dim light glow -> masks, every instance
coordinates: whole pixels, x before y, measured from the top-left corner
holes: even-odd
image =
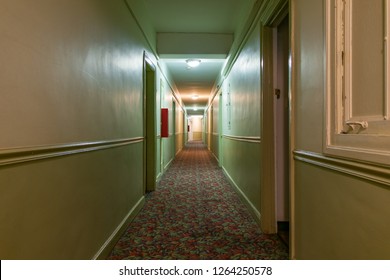
[[[194,59],[189,59],[187,60],[186,61],[187,65],[192,68],[197,67],[200,65],[201,61],[202,60]]]

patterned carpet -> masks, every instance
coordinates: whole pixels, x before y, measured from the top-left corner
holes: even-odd
[[[145,206],[129,226],[124,234],[115,246],[108,259],[157,259],[202,260],[209,259],[213,260],[242,259],[288,259],[288,247],[275,235],[262,234],[258,226],[227,180],[210,152],[200,142],[192,142],[178,155],[160,182],[157,191],[147,194]]]

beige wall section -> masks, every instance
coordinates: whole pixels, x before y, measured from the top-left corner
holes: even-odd
[[[176,154],[181,151],[184,147],[184,124],[185,126],[184,119],[184,110],[180,107],[177,104],[176,107],[176,123],[175,127],[176,129],[175,133],[176,137],[175,142],[175,152]]]
[[[143,54],[146,49],[150,58],[155,60],[147,42],[124,1],[67,0],[55,1],[42,0],[21,2],[6,0],[0,2],[0,59],[2,67],[0,71],[0,125],[1,129],[0,148],[0,259],[87,259],[102,257],[117,233],[143,203],[142,161],[143,113]],[[25,163],[15,164],[22,156],[14,152],[16,147],[23,147]],[[93,142],[99,142],[97,146],[100,150],[87,152],[79,147],[87,147]],[[40,156],[55,156],[45,160],[36,160]],[[111,147],[117,141],[126,143],[118,147]],[[158,80],[162,75],[157,67]],[[31,152],[39,147],[40,153]]]
[[[211,150],[213,149],[212,144],[212,119],[213,117],[211,107],[210,109],[210,106],[205,115],[206,118],[205,123],[207,128],[207,132],[205,136],[206,139],[205,139],[209,150]]]
[[[214,99],[212,104],[212,115],[213,113],[212,120],[212,146],[211,144],[212,149],[211,150],[215,157],[219,160],[219,144],[220,139],[219,128],[220,123],[222,124],[219,119],[220,115],[219,114],[220,97],[218,93]]]
[[[341,165],[337,165],[337,161],[331,160],[322,154],[324,123],[324,75],[325,71],[324,46],[325,42],[324,25],[324,0],[296,0],[292,2],[293,50],[293,105],[295,120],[295,136],[296,148],[301,155],[315,153],[320,155],[313,158],[298,157],[295,161],[295,194],[293,198],[295,206],[295,243],[295,251],[293,257],[299,259],[390,259],[390,251],[388,239],[390,233],[390,227],[388,221],[390,213],[390,181],[388,175],[384,176],[380,183],[374,182],[377,174],[368,170],[378,168],[362,163],[356,171],[351,173],[351,167],[354,163],[347,160]],[[361,180],[360,175],[366,178]]]
[[[199,116],[191,116],[189,121],[190,129],[190,135],[189,140],[192,141],[202,141],[203,139],[203,117]]]
[[[193,140],[196,141],[201,141],[203,140],[203,136],[202,132],[194,132],[193,135]]]

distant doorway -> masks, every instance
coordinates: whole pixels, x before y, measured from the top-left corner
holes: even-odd
[[[188,127],[189,131],[188,132],[188,142],[195,141],[202,141],[203,143],[203,116],[197,115],[193,115],[188,117]]]
[[[176,143],[177,141],[176,124],[176,102],[174,98],[172,98],[172,129],[173,133],[172,150],[174,155],[176,155],[177,151],[177,147]]]
[[[143,90],[144,95],[143,102],[144,135],[145,139],[144,144],[144,173],[143,171],[144,179],[144,193],[156,190],[156,80],[155,67],[149,58],[145,54],[144,63],[144,92]]]
[[[289,64],[290,50],[289,1],[282,1],[269,15],[262,30],[262,40],[263,82],[262,86],[263,90],[263,119],[262,123],[263,129],[262,139],[263,147],[262,154],[263,170],[261,194],[261,214],[262,212],[261,224],[262,230],[266,233],[278,233],[285,232],[283,238],[288,244],[290,239],[288,233],[290,218],[290,133],[290,99],[289,84],[290,68]]]
[[[285,242],[289,243],[289,218],[290,214],[289,193],[290,195],[289,187],[290,183],[289,174],[289,17],[287,15],[274,30],[274,94],[274,115],[275,159],[275,176],[276,198],[276,207],[277,229],[278,233]]]
[[[188,118],[188,142],[194,141],[193,140],[193,134],[192,123],[192,119],[190,118]]]

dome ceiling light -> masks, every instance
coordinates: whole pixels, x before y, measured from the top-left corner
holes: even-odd
[[[201,60],[197,59],[187,59],[186,62],[189,67],[194,68],[199,66],[201,62]]]

